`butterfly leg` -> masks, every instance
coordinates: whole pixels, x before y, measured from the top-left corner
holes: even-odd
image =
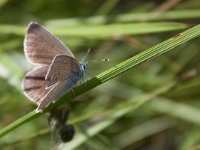
[[[72,92],[74,97],[76,96],[74,88],[72,88]]]
[[[83,83],[85,88],[87,88],[87,84],[85,83],[88,81],[87,77],[85,81],[85,77],[87,76],[83,75],[81,79],[81,83],[80,81],[81,85]]]
[[[85,82],[84,74],[81,79],[81,84],[86,83]],[[84,84],[84,85],[85,85],[86,84]]]

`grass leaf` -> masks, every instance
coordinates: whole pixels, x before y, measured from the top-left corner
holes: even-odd
[[[154,33],[171,31],[183,29],[187,27],[185,24],[181,23],[176,23],[164,22],[158,23],[138,23],[120,24],[100,25],[89,25],[85,26],[65,27],[67,26],[59,27],[53,27],[49,26],[48,28],[56,35],[63,36],[79,37],[92,38],[99,38],[116,36],[129,35],[134,35],[150,33]],[[0,30],[1,34],[11,34],[24,35],[26,27],[19,26],[13,25],[0,25]]]

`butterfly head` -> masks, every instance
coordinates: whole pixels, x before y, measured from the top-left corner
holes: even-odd
[[[88,63],[86,62],[80,62],[80,69],[83,75],[85,73],[88,67]]]
[[[90,52],[90,50],[89,48],[86,54],[80,63],[80,68],[82,75],[85,73],[88,67],[88,61],[85,61],[88,56]]]

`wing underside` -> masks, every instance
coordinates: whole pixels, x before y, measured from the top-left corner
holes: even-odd
[[[27,33],[24,40],[24,50],[26,58],[32,63],[43,64],[50,64],[55,56],[63,54],[74,58],[74,56],[67,46],[61,41],[39,24],[30,22]]]

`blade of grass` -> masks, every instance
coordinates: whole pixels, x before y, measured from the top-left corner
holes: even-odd
[[[116,5],[119,1],[120,0],[108,0],[104,2],[103,5],[102,4],[98,10],[97,10],[95,14],[98,15],[107,15]]]
[[[138,13],[131,13],[123,14],[115,16],[109,16],[107,17],[103,16],[99,16],[84,18],[78,18],[62,19],[58,19],[47,21],[46,20],[46,25],[51,26],[59,27],[64,25],[65,26],[73,26],[83,24],[101,24],[109,22],[116,22],[121,23],[119,22],[144,21],[148,21],[169,20],[185,19],[196,18],[200,18],[200,10],[176,10],[172,11],[168,11],[164,13],[155,13],[150,12]]]
[[[183,29],[187,27],[187,25],[180,23],[163,22],[161,23],[137,23],[123,24],[119,24],[99,25],[93,25],[81,26],[71,27],[67,29],[65,28],[67,27],[59,28],[52,28],[55,34],[63,36],[74,36],[92,38],[96,38],[101,37],[99,38],[116,36],[127,35],[136,35],[150,33],[156,33],[170,31],[178,30]]]
[[[12,56],[10,55],[12,54],[1,53],[0,58],[0,69],[1,67],[0,77],[6,79],[10,85],[16,89],[21,93],[21,82],[20,77],[22,77],[21,67],[20,69],[17,63],[14,61]]]
[[[181,33],[176,36],[169,39],[140,53],[121,63],[115,66],[100,74],[83,84],[74,89],[76,93],[76,97],[82,94],[91,89],[96,87],[109,80],[117,76],[118,76],[124,72],[145,61],[165,53],[182,44],[200,35],[200,25],[197,25]],[[33,111],[28,114],[22,117],[16,121],[12,123],[0,131],[0,137],[2,137],[10,132],[19,126],[30,120],[31,120],[36,117],[42,115],[39,113],[35,113],[37,112]],[[63,97],[58,101],[56,103],[52,104],[47,108],[45,112],[49,111],[48,110],[67,102],[75,98],[72,92],[73,91],[70,91]]]
[[[9,0],[0,0],[0,7],[1,7]]]
[[[110,126],[118,120],[116,119],[118,119],[128,113],[136,110],[148,101],[155,97],[156,96],[166,92],[167,91],[173,87],[173,86],[177,83],[172,81],[167,85],[160,87],[154,91],[150,93],[142,95],[137,96],[130,100],[126,100],[126,101],[119,104],[113,109],[107,112],[108,117],[103,121],[102,121],[87,129],[86,134],[81,134],[76,137],[76,139],[69,143],[70,146],[67,144],[61,148],[64,149],[67,147],[69,147],[73,149],[76,148],[82,144],[90,138],[94,136],[98,133]],[[129,102],[126,102],[127,101]]]
[[[54,34],[62,36],[67,36],[93,38],[99,38],[124,35],[134,35],[150,33],[154,33],[170,31],[178,30],[183,29],[187,27],[185,24],[179,23],[161,22],[163,23],[140,23],[120,24],[100,25],[90,25],[84,26],[68,27],[64,27],[64,26],[59,28],[57,27],[51,28],[53,27],[49,27],[50,31],[53,31]],[[25,31],[25,27],[18,26],[14,25],[0,25],[0,30],[1,34],[13,34],[24,35]]]
[[[150,120],[138,125],[131,128],[116,136],[113,140],[114,141],[116,141],[116,145],[117,145],[122,149],[128,146],[150,136],[168,129],[174,127],[176,124],[177,123],[173,120],[165,116],[164,117],[160,117]],[[126,136],[129,135],[128,137]]]
[[[21,40],[17,39],[15,39],[13,40],[8,41],[1,43],[0,44],[0,52],[6,51],[7,53],[10,49],[10,51],[19,46],[21,46]]]
[[[178,102],[176,102],[172,100],[166,98],[160,97],[158,97],[152,101],[151,102],[149,105],[153,110],[158,111],[164,113],[165,113],[174,117],[179,118],[187,122],[192,123],[198,125],[200,125],[200,120],[199,115],[200,117],[200,113],[199,109],[196,108],[187,104],[182,103]]]
[[[156,89],[153,91],[149,93],[145,93],[143,92],[140,94],[139,94],[132,99],[121,102],[112,108],[113,109],[102,107],[104,108],[95,109],[97,110],[82,115],[75,118],[69,119],[68,123],[71,124],[75,124],[83,121],[88,120],[97,116],[103,116],[107,115],[109,117],[105,120],[109,120],[109,118],[112,118],[112,120],[108,121],[104,121],[108,123],[103,123],[103,127],[102,125],[98,126],[99,125],[95,125],[92,127],[102,127],[100,128],[92,134],[89,136],[92,136],[101,131],[112,124],[119,118],[130,112],[134,111],[138,108],[144,104],[149,100],[161,94],[165,93],[171,89],[175,84],[176,86],[176,82],[172,81],[165,85]],[[5,146],[11,144],[16,144],[22,141],[32,139],[30,138],[35,138],[40,135],[46,134],[50,132],[51,132],[50,128],[46,129],[44,129],[36,133],[25,136],[22,137],[22,138],[12,142],[8,144],[9,143],[4,143]],[[85,140],[88,139],[84,137],[83,139],[85,139]],[[83,142],[85,141],[83,140],[83,141],[81,140]]]

